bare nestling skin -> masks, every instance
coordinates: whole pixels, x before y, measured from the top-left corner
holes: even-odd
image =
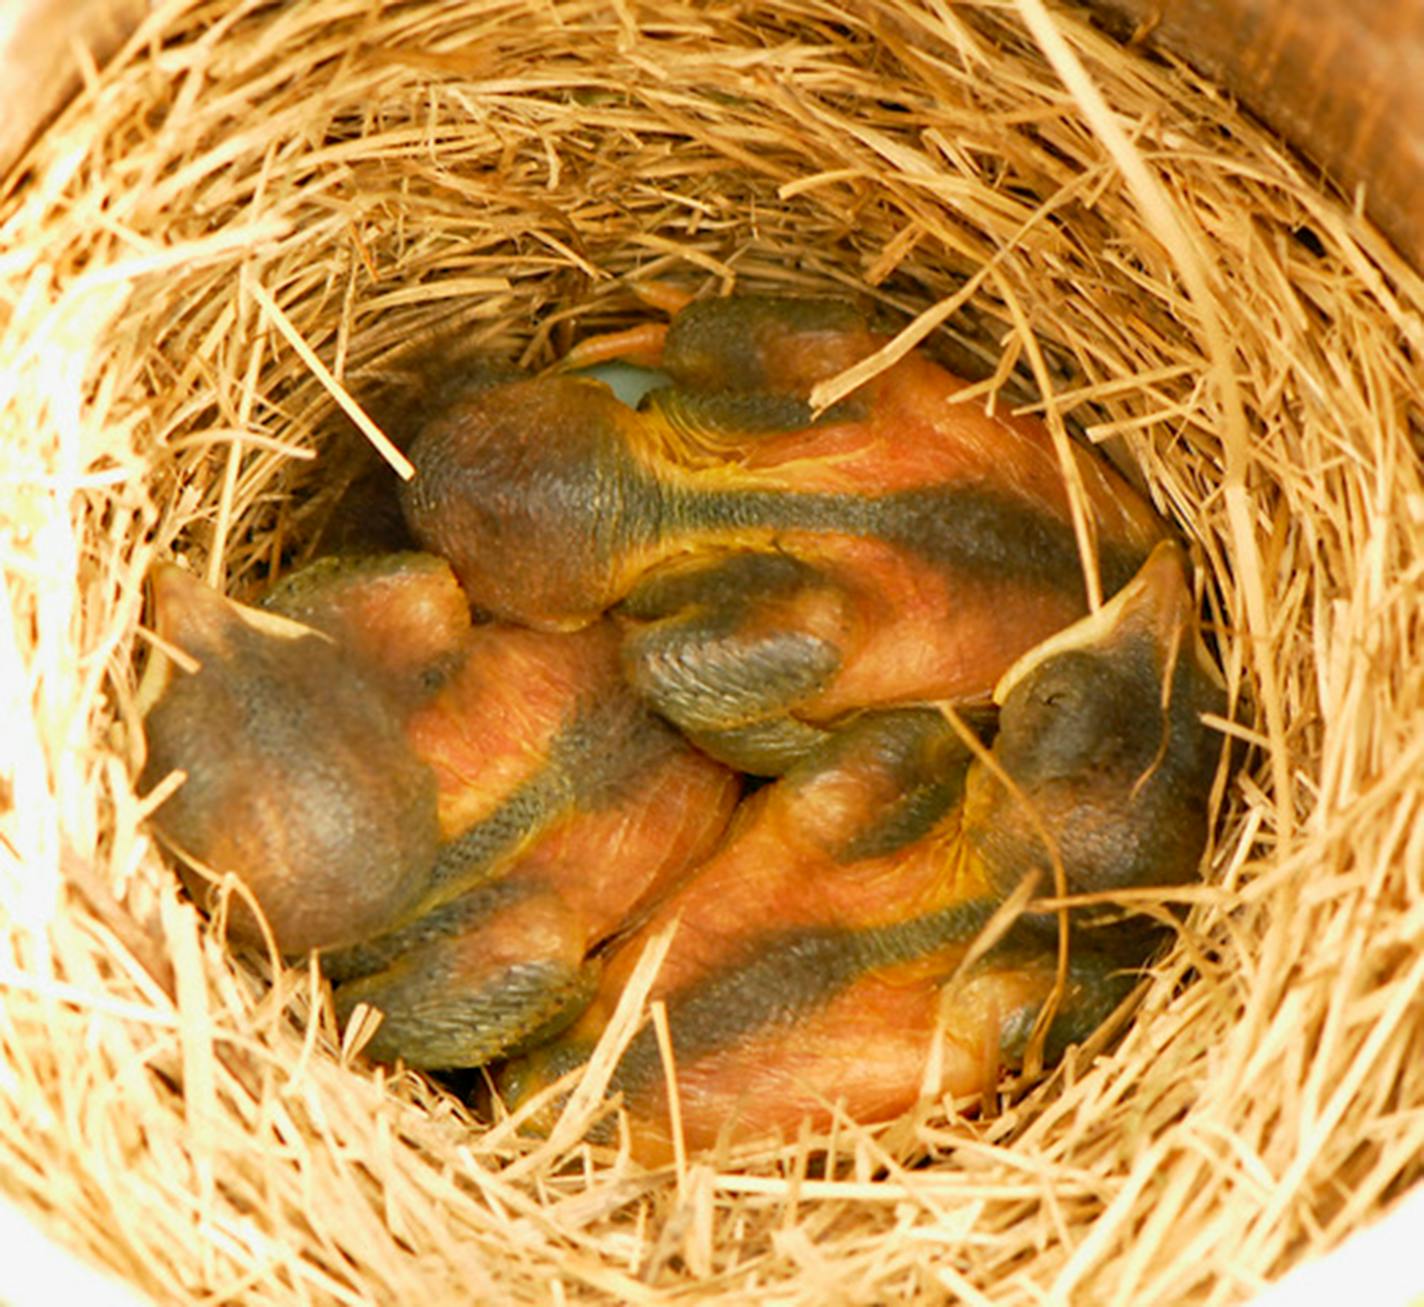
[[[360,1002],[379,1008],[385,1018],[367,1052],[428,1067],[476,1065],[552,1033],[578,1013],[598,980],[589,950],[706,857],[723,834],[740,790],[737,777],[687,744],[628,689],[620,673],[618,632],[606,622],[567,636],[470,621],[468,605],[447,564],[427,554],[322,559],[285,579],[256,610],[234,605],[174,568],[158,569],[154,583],[158,633],[203,664],[195,675],[172,670],[147,718],[150,753],[145,783],[182,768],[189,779],[157,814],[169,840],[218,871],[234,870],[253,892],[284,953],[321,949],[343,1021]],[[231,918],[236,939],[257,939],[258,922],[239,907]]]
[[[568,1033],[502,1072],[501,1087],[515,1105],[587,1058],[651,935],[675,921],[677,931],[651,996],[666,1003],[684,1138],[689,1149],[795,1131],[803,1117],[823,1127],[837,1108],[861,1123],[890,1119],[914,1103],[933,1064],[941,1070],[937,1089],[963,1095],[987,1089],[1022,1053],[1029,1030],[1055,984],[1057,916],[1022,918],[986,956],[946,988],[994,907],[1027,875],[1051,892],[1045,837],[1056,844],[1070,893],[1170,884],[1196,872],[1205,841],[1207,800],[1219,750],[1200,714],[1221,708],[1221,691],[1200,649],[1180,551],[1163,543],[1113,604],[1061,633],[1011,671],[1000,688],[1003,720],[988,763],[973,754],[939,713],[912,709],[865,715],[746,804],[728,844],[614,953],[592,1005]],[[1068,984],[1048,1033],[1047,1055],[1088,1034],[1121,999],[1156,937],[1150,924],[1119,923],[1110,934],[1076,911]],[[610,1082],[629,1117],[635,1153],[652,1164],[673,1150],[666,1072],[651,1028],[631,1043]]]
[[[1019,654],[1086,612],[1086,590],[1063,471],[1043,424],[952,402],[964,384],[920,354],[911,354],[817,419],[806,401],[811,387],[884,343],[849,306],[838,302],[743,298],[693,303],[675,318],[652,357],[675,382],[630,411],[598,383],[565,375],[518,381],[470,395],[432,418],[411,445],[418,476],[403,492],[408,524],[425,546],[448,557],[476,604],[506,618],[549,629],[575,629],[617,604],[628,631],[624,667],[642,695],[710,752],[746,770],[777,775],[820,739],[824,728],[852,709],[944,699],[980,701]],[[1109,466],[1084,449],[1072,452],[1108,594],[1125,584],[1165,529],[1147,506]]]
[[[589,950],[643,903],[661,896],[713,849],[730,818],[740,788],[736,776],[695,750],[646,708],[621,680],[617,632],[606,622],[572,634],[535,632],[494,622],[470,632],[462,662],[439,691],[412,714],[407,731],[417,754],[433,768],[437,779],[442,843],[426,892],[414,911],[371,940],[327,956],[323,967],[338,984],[336,1006],[343,1019],[361,1002],[378,1008],[385,1018],[366,1050],[371,1057],[429,1067],[475,1066],[550,1034],[575,1016],[594,991],[598,968],[586,962]]]
[[[380,1009],[384,1019],[365,1051],[374,1058],[435,1067],[472,1066],[553,1033],[581,1010],[598,978],[587,952],[647,899],[657,898],[712,849],[729,820],[740,787],[733,774],[693,749],[632,694],[620,676],[618,631],[606,622],[569,634],[532,631],[498,622],[472,626],[467,602],[447,563],[430,555],[326,557],[287,578],[264,600],[265,607],[303,620],[325,633],[402,707],[406,738],[435,777],[440,844],[419,897],[350,946],[325,952],[323,970],[337,983],[336,1007],[343,1022],[360,1002]]]
[[[326,556],[287,576],[264,597],[261,607],[307,624],[336,642],[370,679],[377,680],[402,709],[409,712],[434,693],[462,659],[472,631],[469,603],[448,562],[416,551],[384,555]]]

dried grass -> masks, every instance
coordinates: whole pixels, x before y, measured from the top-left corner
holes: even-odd
[[[119,58],[47,134],[0,201],[0,538],[8,603],[0,606],[0,984],[0,1186],[64,1244],[162,1302],[730,1301],[1232,1303],[1386,1209],[1419,1174],[1424,1147],[1424,503],[1420,451],[1424,287],[1362,222],[1208,89],[1028,0],[764,6],[477,0],[426,6],[327,0],[277,6],[189,0],[160,5]],[[885,1131],[839,1126],[827,1166],[811,1142],[652,1175],[574,1141],[540,1149],[504,1123],[487,1129],[427,1080],[345,1061],[313,975],[234,962],[186,902],[147,833],[132,782],[144,569],[173,551],[241,595],[306,537],[332,399],[282,329],[283,318],[338,381],[380,369],[420,333],[459,326],[469,346],[540,364],[583,332],[626,324],[638,312],[629,284],[656,275],[696,288],[848,290],[867,297],[1007,403],[1038,407],[1132,463],[1195,545],[1250,754],[1224,801],[1210,879],[1124,1036],[970,1120],[935,1105]]]

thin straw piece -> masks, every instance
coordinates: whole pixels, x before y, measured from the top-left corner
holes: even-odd
[[[404,480],[410,480],[415,474],[415,468],[352,397],[310,347],[266,289],[254,281],[248,288],[272,323],[288,342],[322,385],[398,475]]]

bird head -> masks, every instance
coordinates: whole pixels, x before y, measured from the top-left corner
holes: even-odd
[[[260,905],[282,952],[293,954],[354,941],[390,923],[409,908],[429,877],[438,839],[435,778],[406,742],[399,714],[386,696],[370,684],[331,639],[292,619],[235,603],[172,564],[161,564],[152,574],[153,624],[161,641],[185,658],[158,653],[141,690],[148,750],[140,785],[148,790],[177,770],[184,781],[156,810],[154,823],[170,844],[212,873],[234,872]],[[236,901],[229,922],[234,937],[254,941],[260,937],[256,918]],[[200,902],[208,890],[203,875],[185,876]]]
[[[1209,797],[1221,753],[1221,737],[1202,718],[1225,709],[1223,684],[1200,639],[1197,617],[1181,548],[1167,540],[1156,546],[1135,577],[1103,607],[1033,648],[1010,667],[993,692],[1002,714],[990,765],[979,761],[971,772],[966,803],[966,830],[994,880],[1006,890],[1034,870],[1052,876],[1055,858],[1060,860],[1069,894],[1085,894],[1180,883],[1195,876],[1206,839]]]

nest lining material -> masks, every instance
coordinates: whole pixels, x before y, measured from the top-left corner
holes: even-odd
[[[518,0],[382,6],[336,0],[270,5],[161,4],[119,58],[45,136],[0,200],[0,529],[8,602],[0,611],[0,878],[5,924],[0,1140],[4,1192],[71,1248],[161,1301],[744,1301],[1232,1303],[1386,1209],[1418,1175],[1424,1150],[1424,502],[1420,458],[1424,286],[1361,221],[1207,88],[1031,1],[756,7]],[[544,1146],[483,1125],[424,1077],[376,1070],[341,1052],[314,973],[234,960],[186,901],[142,821],[154,800],[134,794],[143,574],[170,553],[243,598],[311,541],[333,452],[332,400],[309,355],[351,388],[400,371],[410,342],[455,330],[469,352],[542,365],[576,337],[633,320],[632,282],[656,276],[696,289],[852,293],[902,325],[1001,404],[1036,407],[1126,460],[1193,544],[1249,753],[1223,804],[1209,879],[1123,1036],[969,1115],[935,1102],[886,1130],[837,1126],[828,1162],[815,1139],[651,1175],[566,1137]]]

